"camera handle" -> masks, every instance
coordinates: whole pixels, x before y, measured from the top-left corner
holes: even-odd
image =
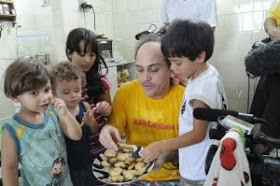
[[[266,135],[261,131],[257,131],[254,135],[253,138],[254,142],[258,143],[262,143],[269,147],[274,148],[280,149],[280,139],[271,137]]]

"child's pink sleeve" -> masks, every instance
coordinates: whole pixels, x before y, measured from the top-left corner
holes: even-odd
[[[108,92],[111,88],[112,86],[112,85],[109,81],[106,76],[102,76],[104,77],[101,77],[101,82]]]

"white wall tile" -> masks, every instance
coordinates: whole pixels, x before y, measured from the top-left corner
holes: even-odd
[[[222,18],[217,20],[221,21],[218,24],[218,29],[221,25],[221,28],[222,32],[227,33],[233,33],[240,32],[242,31],[243,21],[243,14],[226,14],[217,16]]]
[[[243,18],[243,22],[242,31],[260,31],[262,28],[263,23],[265,19],[264,16],[264,12],[262,11],[257,11],[255,12],[248,12],[244,13]]]
[[[127,11],[138,11],[139,9],[139,1],[137,0],[130,0],[128,1],[127,2]]]
[[[15,107],[13,102],[4,95],[5,94],[0,93],[0,103],[1,101],[0,108],[0,120],[6,118],[11,117],[15,112]]]
[[[263,29],[263,23],[267,15],[269,9],[273,6],[276,1],[274,0],[239,0],[227,1],[217,0],[218,14],[218,27],[215,33],[215,50],[212,59],[209,61],[215,65],[220,73],[225,86],[226,92],[228,96],[231,110],[246,111],[247,107],[248,79],[245,70],[245,57],[251,49],[252,44],[268,36]],[[252,100],[254,92],[255,83],[251,83],[250,88],[251,89],[249,99]]]
[[[261,31],[256,31],[252,32],[252,43],[250,44],[256,43],[254,42],[259,41],[265,38],[266,36],[267,38],[267,35],[265,31],[263,30],[259,30]]]
[[[2,78],[0,80],[0,114],[0,120],[4,118],[6,118],[14,114],[15,112],[15,108],[13,102],[7,98],[6,97],[4,93],[3,84],[4,79]],[[4,77],[3,76],[4,72],[10,63],[14,61],[14,59],[9,59],[11,60],[5,59],[1,59],[0,62],[0,77]]]
[[[244,12],[248,11],[252,11],[254,7],[253,0],[216,0],[217,6],[217,11],[218,15],[221,14],[230,14]]]
[[[230,106],[231,111],[232,110],[234,110],[245,113],[247,112],[247,102],[248,101],[244,100],[228,99],[228,102]]]
[[[265,10],[269,10],[276,4],[277,0],[255,0],[254,3],[254,11]]]

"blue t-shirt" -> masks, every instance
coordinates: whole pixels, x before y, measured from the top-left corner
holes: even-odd
[[[15,143],[15,146],[18,153],[19,161],[21,165],[21,175],[23,179],[23,185],[26,186],[33,185],[56,186],[68,186],[72,185],[71,181],[68,167],[67,163],[66,148],[65,143],[64,136],[61,130],[56,112],[53,109],[50,108],[44,113],[45,117],[43,123],[36,125],[32,124],[20,119],[16,114],[9,120],[5,122],[4,127],[9,133],[12,137]]]

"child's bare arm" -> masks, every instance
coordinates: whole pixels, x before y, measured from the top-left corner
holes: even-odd
[[[91,132],[94,133],[98,131],[99,127],[99,126],[95,118],[94,117],[93,111],[92,113],[91,110],[90,105],[86,102],[84,102],[85,108],[86,106],[87,111],[84,115],[82,122],[83,123],[89,127]]]
[[[1,159],[2,165],[1,164],[2,173],[3,185],[8,186],[17,186],[19,185],[18,180],[18,156],[16,150],[14,140],[13,142],[12,138],[6,129],[3,130],[2,141]]]
[[[142,154],[145,159],[151,161],[157,158],[160,154],[165,153],[167,153],[180,148],[196,144],[200,142],[205,138],[208,126],[207,125],[208,122],[203,120],[198,120],[194,118],[193,119],[193,130],[183,135],[173,138],[155,142],[150,143],[143,151],[141,154]],[[198,100],[193,100],[192,105],[194,109],[197,108],[208,108],[208,106],[204,103]]]
[[[82,135],[82,131],[80,125],[77,121],[75,117],[68,111],[64,101],[58,98],[54,98],[52,101],[52,104],[54,108],[57,112],[59,117],[59,122],[64,134],[69,138],[73,140],[78,140],[80,139]]]

